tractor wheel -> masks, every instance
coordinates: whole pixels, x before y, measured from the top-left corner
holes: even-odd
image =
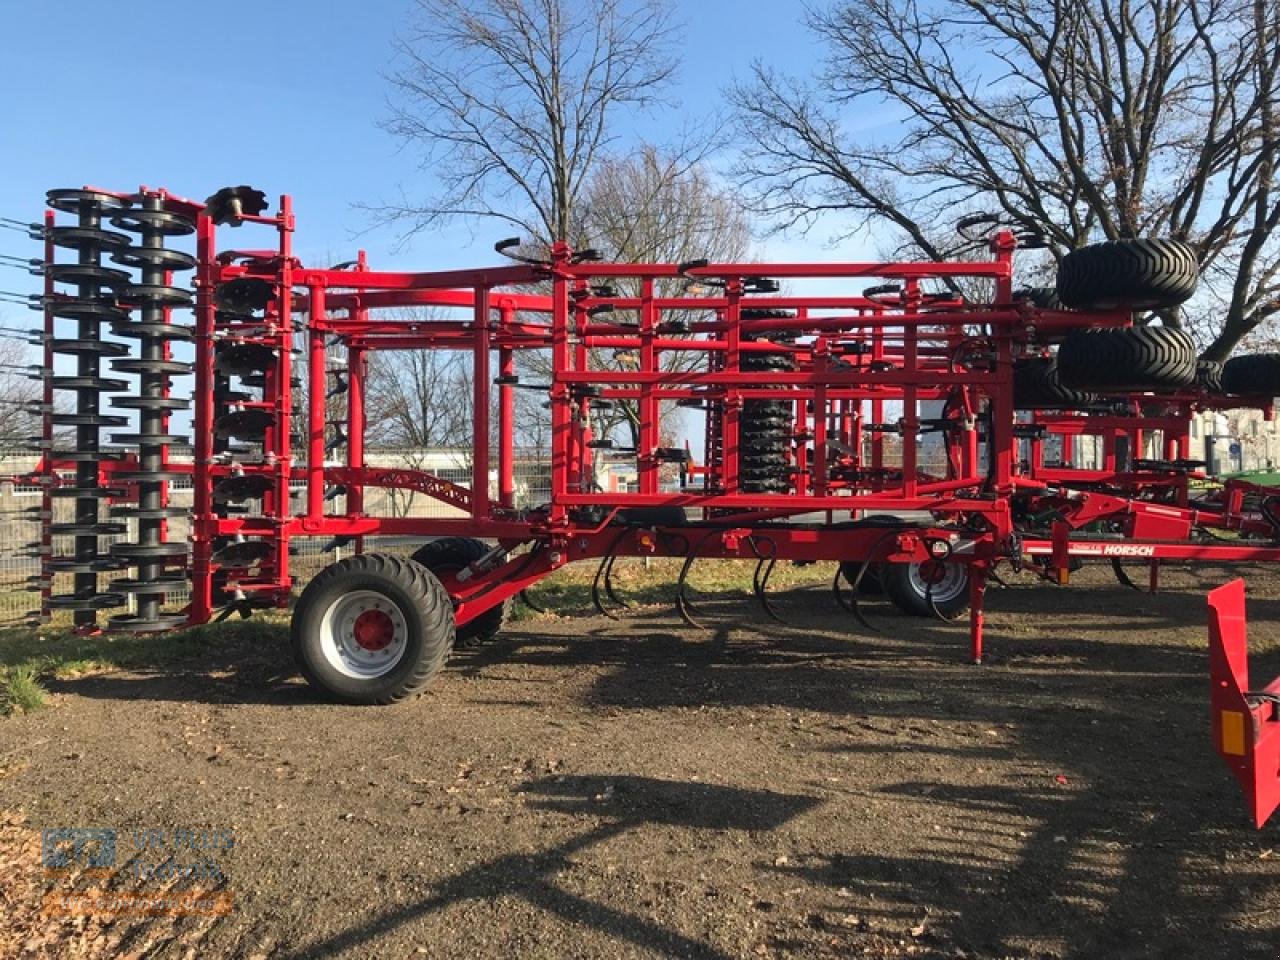
[[[1197,361],[1195,385],[1207,393],[1218,395],[1226,392],[1223,383],[1223,377],[1224,365],[1219,362],[1201,358]]]
[[[299,599],[291,620],[291,647],[301,671],[309,683],[340,701],[356,704],[391,704],[422,692],[441,670],[455,642],[451,599],[437,578],[415,561],[383,554],[366,554],[351,557],[327,566],[309,583]]]
[[[1090,245],[1068,253],[1059,266],[1056,291],[1063,304],[1070,308],[1090,310],[1152,310],[1177,306],[1190,298],[1196,289],[1198,278],[1198,263],[1194,250],[1180,241],[1156,239],[1130,239]]]
[[[1052,357],[1030,358],[1014,364],[1013,385],[1014,406],[1018,409],[1046,409],[1059,408],[1078,409],[1092,403],[1095,398],[1089,393],[1068,388],[1061,383],[1056,359]]]
[[[935,617],[934,609],[945,618],[951,619],[967,609],[969,602],[968,570],[964,565],[933,560],[918,563],[886,563],[881,571],[880,579],[886,595],[903,613],[925,617]]]
[[[444,537],[427,542],[412,555],[413,559],[439,577],[455,574],[485,555],[491,548],[482,541],[464,537]],[[460,646],[473,646],[494,640],[500,632],[509,614],[512,601],[507,600],[487,610],[467,623],[456,628],[456,643]]]
[[[1057,359],[1058,372],[1063,385],[1069,388],[1114,392],[1181,389],[1195,382],[1197,357],[1194,342],[1182,331],[1160,325],[1130,328],[1077,331],[1069,335],[1059,348]]]
[[[1221,381],[1226,393],[1237,395],[1259,395],[1269,397],[1280,396],[1280,354],[1254,354],[1231,358],[1223,366]]]

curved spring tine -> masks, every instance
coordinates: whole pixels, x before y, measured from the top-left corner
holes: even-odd
[[[534,602],[530,596],[527,589],[520,591],[517,595],[520,600],[528,607],[535,612],[540,613],[546,613],[547,609]]]
[[[839,606],[848,612],[852,613],[852,608],[850,604],[844,597],[840,586],[840,582],[844,577],[844,571],[838,563],[835,576],[832,583],[832,593],[835,600]]]
[[[601,597],[600,588],[602,576],[611,558],[611,554],[606,554],[601,560],[598,566],[592,582],[590,594],[593,605],[600,614],[610,619],[617,621],[618,617],[604,606]]]
[[[1118,558],[1112,558],[1111,564],[1115,575],[1117,579],[1121,584],[1140,592],[1141,588],[1132,580],[1124,569],[1120,559]]]
[[[612,601],[625,609],[630,609],[632,605],[626,600],[618,596],[614,589],[612,579],[612,574],[615,562],[617,558],[616,554],[610,557],[608,565],[604,573],[604,578],[603,582],[605,593]]]
[[[684,623],[702,630],[703,625],[694,620],[691,614],[697,612],[696,607],[690,602],[685,594],[685,586],[687,578],[702,545],[719,531],[714,529],[709,532],[693,547],[688,552],[677,580],[676,601],[676,609]]]
[[[756,573],[758,577],[761,565],[767,563],[763,576],[758,578],[755,592],[758,600],[766,614],[778,623],[786,625],[787,621],[776,612],[769,600],[766,592],[769,579],[776,564],[776,557],[769,557],[758,564]]]

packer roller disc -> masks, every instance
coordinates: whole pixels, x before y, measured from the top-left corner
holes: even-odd
[[[52,226],[45,229],[43,235],[54,245],[61,248],[78,250],[94,248],[111,251],[129,245],[130,239],[126,234],[93,227],[71,226]]]
[[[158,578],[144,581],[137,578],[119,578],[111,580],[109,584],[109,591],[129,594],[154,594],[174,592],[178,590],[186,589],[187,583],[185,572],[180,570],[162,573]]]
[[[163,340],[190,340],[194,338],[194,331],[192,327],[160,321],[152,322],[134,321],[118,321],[112,324],[112,333],[117,336],[139,339],[148,338]]]
[[[123,606],[127,601],[123,594],[113,593],[95,593],[86,595],[70,594],[52,595],[46,599],[51,609],[75,611],[94,611]]]
[[[108,621],[107,629],[112,632],[135,633],[160,633],[180,628],[188,624],[188,616],[184,613],[161,611],[146,619],[137,614],[124,614],[111,616]]]
[[[186,435],[172,434],[150,434],[127,433],[123,434],[112,434],[111,439],[113,443],[135,446],[145,443],[161,445],[187,444],[190,438]]]
[[[55,210],[70,213],[79,213],[87,207],[94,212],[109,212],[119,210],[126,206],[128,201],[121,197],[101,191],[79,188],[58,188],[46,192],[46,205]]]
[[[96,355],[104,357],[117,357],[126,355],[129,351],[128,345],[110,341],[98,340],[91,339],[87,340],[68,338],[51,338],[48,342],[50,349],[56,353],[75,355]]]
[[[132,246],[112,254],[112,260],[117,263],[133,267],[148,267],[172,271],[193,269],[197,262],[195,257],[185,252],[161,247],[151,248]]]
[[[67,263],[63,264],[45,264],[44,273],[54,282],[116,287],[126,287],[133,279],[128,271],[92,264]]]
[[[126,389],[129,385],[128,381],[94,376],[53,376],[49,378],[52,388],[62,390],[77,390],[82,389],[95,390],[101,392],[112,392]]]
[[[120,373],[141,374],[186,375],[192,373],[190,364],[178,361],[159,359],[133,358],[112,359],[111,364],[113,370]]]
[[[145,410],[176,411],[189,409],[191,403],[187,398],[174,397],[122,396],[110,398],[109,403],[113,408]],[[147,438],[136,442],[156,444],[155,435],[141,435]]]
[[[179,308],[192,306],[195,297],[191,291],[183,288],[162,284],[131,283],[120,292],[119,299],[123,302],[133,304],[163,306]]]
[[[134,505],[121,505],[108,508],[110,517],[152,520],[181,519],[190,515],[190,509],[184,506],[166,506],[145,509]]]
[[[135,207],[113,215],[110,222],[116,227],[133,232],[153,231],[164,236],[179,236],[191,234],[195,229],[194,221],[188,217],[173,211]]]
[[[172,470],[154,470],[150,471],[117,471],[112,474],[112,479],[123,483],[145,483],[151,481],[171,481],[191,476],[190,474],[182,471]]]
[[[50,523],[49,528],[50,533],[55,536],[69,535],[74,536],[115,536],[127,533],[127,524],[106,522],[85,523],[73,522]]]
[[[118,306],[114,300],[91,298],[68,299],[56,297],[42,298],[42,305],[58,318],[74,320],[96,320],[114,322],[122,322],[128,319],[128,314]]]
[[[128,425],[128,418],[124,416],[90,413],[52,413],[51,420],[54,425],[61,426],[109,427],[120,427]]]
[[[32,449],[47,450],[50,459],[56,461],[79,462],[116,462],[122,460],[126,454],[122,451],[112,450],[87,451],[79,450],[52,450],[51,444],[31,444]]]
[[[126,494],[125,489],[118,487],[84,487],[62,486],[51,489],[50,494],[53,498],[68,499],[116,499],[122,497]]]
[[[46,561],[47,568],[53,573],[86,573],[111,572],[123,569],[128,565],[121,560],[109,557],[100,557],[92,561],[85,562],[72,557],[53,557]]]
[[[188,552],[187,544],[180,542],[161,542],[149,544],[117,542],[109,546],[110,555],[133,561],[153,561],[176,557],[185,557]]]

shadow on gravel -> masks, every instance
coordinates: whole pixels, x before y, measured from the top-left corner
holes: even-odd
[[[48,680],[45,684],[52,692],[66,692],[94,699],[175,701],[220,704],[232,703],[295,706],[321,702],[297,675],[288,644],[287,630],[277,623],[261,623],[258,631],[249,622],[236,622],[224,630],[216,626],[206,627],[206,638],[197,655],[152,666],[131,666],[128,673],[96,673],[74,678]]]
[[[878,790],[915,811],[899,854],[871,854],[866,848],[826,851],[777,869],[833,890],[832,911],[857,903],[864,916],[890,916],[899,929],[914,926],[927,905],[930,936],[982,956],[1020,956],[1050,935],[1059,942],[1051,954],[1073,957],[1280,957],[1280,922],[1275,861],[1247,824],[1238,792],[1213,750],[1208,733],[1206,649],[1186,642],[1186,626],[1205,622],[1205,596],[1193,592],[1153,595],[1090,586],[1086,592],[1012,590],[993,597],[993,608],[1038,618],[1039,636],[1026,640],[992,630],[997,663],[977,668],[958,662],[955,626],[906,621],[898,635],[840,637],[829,622],[825,637],[769,625],[748,629],[714,655],[683,636],[641,626],[617,643],[590,643],[588,653],[555,636],[531,637],[530,659],[544,663],[584,656],[611,667],[585,695],[594,706],[637,709],[777,707],[815,712],[848,746],[826,743],[815,750],[883,755],[886,769],[900,767],[903,752],[919,756],[912,769],[930,769],[930,751],[983,768],[1003,759],[1010,769],[998,784],[980,781],[935,783],[910,779]],[[1152,621],[1139,629],[1110,630],[1106,619],[1126,610],[1146,611]],[[1259,627],[1280,615],[1277,601],[1254,600],[1249,608]],[[1181,637],[1160,643],[1160,625],[1180,625]],[[1097,623],[1080,619],[1082,610],[1099,612]],[[866,793],[849,789],[852,804]]]
[[[596,823],[594,827],[563,843],[529,854],[512,854],[473,867],[440,884],[433,895],[419,902],[391,910],[325,940],[285,956],[290,960],[319,960],[349,952],[372,956],[379,955],[369,942],[423,916],[463,900],[517,896],[571,924],[590,926],[613,938],[666,955],[709,960],[730,960],[726,953],[651,921],[566,891],[557,886],[553,878],[571,855],[640,826],[658,824],[713,830],[768,831],[816,806],[816,797],[631,776],[594,776],[551,777],[527,784],[525,791],[539,798],[530,805]]]

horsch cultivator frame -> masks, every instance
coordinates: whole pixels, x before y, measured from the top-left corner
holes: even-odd
[[[970,658],[982,660],[984,590],[1003,563],[1065,582],[1076,559],[1093,557],[1231,561],[1280,561],[1280,491],[1229,483],[1210,499],[1199,495],[1186,432],[1192,411],[1210,406],[1270,406],[1280,387],[1280,357],[1246,357],[1245,367],[1198,371],[1190,339],[1173,328],[1133,325],[1135,312],[1173,308],[1195,291],[1194,254],[1176,241],[1121,241],[1072,252],[1059,268],[1057,290],[1014,291],[1014,249],[1032,239],[990,223],[969,263],[619,264],[558,243],[539,258],[513,256],[507,265],[446,272],[381,272],[358,260],[323,270],[294,257],[292,204],[283,196],[272,214],[262,192],[235,186],[198,203],[145,187],[131,194],[91,188],[51,191],[45,221],[30,228],[45,243],[44,290],[31,304],[44,312],[41,420],[41,616],[70,610],[77,630],[159,630],[291,603],[290,542],[302,536],[352,543],[355,554],[326,568],[303,589],[292,613],[294,650],[307,680],[344,701],[387,704],[426,687],[458,638],[491,637],[512,597],[569,562],[595,560],[597,605],[616,556],[683,557],[677,606],[694,623],[682,583],[695,560],[756,559],[756,593],[773,616],[764,591],[776,561],[839,561],[835,593],[861,621],[856,596],[874,582],[908,613],[969,614]],[[381,350],[451,350],[469,355],[473,375],[471,484],[458,485],[424,471],[369,466],[364,450],[368,354]],[[551,493],[545,505],[517,507],[514,482],[515,390],[535,390],[549,407]],[[376,487],[411,489],[457,509],[453,518],[369,516],[365,493]],[[674,403],[705,417],[703,464],[660,433],[660,412]],[[600,491],[593,463],[598,456],[635,459],[635,492]],[[634,447],[595,433],[600,408],[625,404],[636,414]],[[1072,467],[1072,441],[1084,433],[1106,437],[1102,469]],[[362,551],[365,536],[422,537],[412,559]],[[779,292],[810,277],[839,282],[848,292],[818,296]],[[174,418],[191,417],[191,462],[172,455]],[[171,504],[170,482],[190,475],[192,508]],[[923,469],[923,437],[941,445],[943,467]],[[1143,458],[1143,430],[1160,432],[1159,458]],[[521,358],[537,351],[550,374],[531,378]],[[251,245],[223,244],[223,227],[238,227]],[[171,238],[194,234],[192,252],[172,249]],[[1048,464],[1044,450],[1055,436],[1061,462]],[[189,536],[169,536],[185,520]]]

